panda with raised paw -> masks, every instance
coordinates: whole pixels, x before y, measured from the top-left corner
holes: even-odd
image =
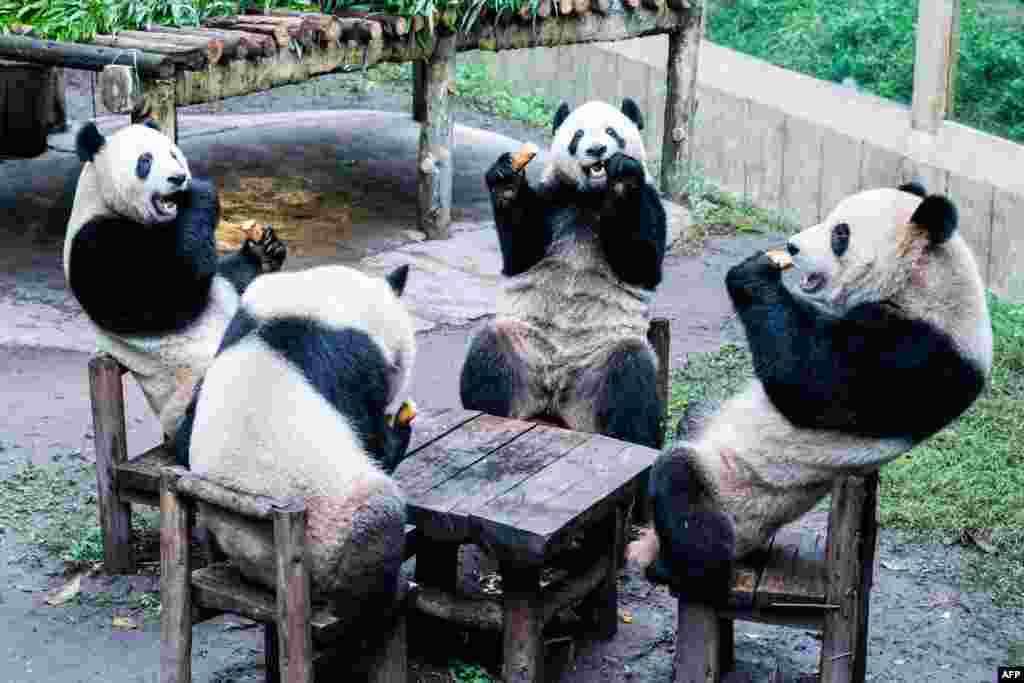
[[[215,353],[244,289],[260,274],[281,269],[287,250],[268,227],[259,242],[246,241],[238,251],[218,259],[214,238],[221,211],[216,189],[209,181],[193,177],[183,152],[150,121],[125,127],[106,138],[91,121],[76,136],[77,153],[84,164],[79,177],[64,244],[64,270],[69,287],[96,329],[99,349],[112,355],[134,375],[168,438],[174,435],[195,387]]]
[[[278,498],[302,498],[308,511],[306,535],[314,600],[326,602],[347,626],[358,626],[360,635],[372,636],[393,603],[404,550],[405,502],[390,473],[406,457],[415,410],[411,402],[400,402],[413,370],[416,349],[413,322],[401,301],[409,266],[401,266],[385,278],[371,277],[346,266],[335,265],[264,275],[248,287],[220,348],[205,375],[173,444],[179,465],[227,487]],[[272,589],[276,585],[272,535],[266,529],[200,504],[199,521],[211,534],[215,545],[251,580]]]
[[[992,332],[983,282],[972,252],[959,233],[957,209],[945,196],[927,194],[921,186],[912,182],[898,188],[870,189],[845,198],[824,221],[792,237],[780,259],[787,273],[768,255],[758,252],[729,271],[725,284],[749,340],[756,378],[694,429],[680,422],[681,440],[658,458],[648,479],[654,526],[628,547],[628,557],[644,567],[651,582],[669,584],[680,596],[699,602],[724,598],[732,563],[762,545],[777,529],[808,511],[831,490],[834,480],[843,474],[872,471],[945,427],[970,407],[987,383],[992,361]]]
[[[463,407],[505,417],[542,419],[580,431],[598,433],[649,446],[656,446],[662,406],[656,391],[656,357],[646,338],[652,298],[661,279],[667,232],[665,211],[647,168],[642,136],[643,117],[633,101],[625,98],[621,110],[601,101],[591,101],[572,111],[563,102],[553,120],[554,138],[539,186],[531,187],[510,153],[503,154],[486,173],[502,257],[503,291],[497,306],[497,317],[473,335],[459,380]]]

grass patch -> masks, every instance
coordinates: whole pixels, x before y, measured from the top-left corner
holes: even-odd
[[[1010,304],[989,296],[994,334],[994,361],[990,385],[970,409],[955,422],[912,451],[884,466],[881,475],[880,520],[883,526],[911,531],[934,540],[952,541],[965,536],[984,538],[979,547],[988,550],[966,553],[963,578],[969,585],[991,592],[999,605],[1024,607],[1024,471],[1024,305]],[[672,435],[685,407],[695,401],[718,401],[737,391],[753,374],[748,350],[729,344],[716,352],[691,356],[687,367],[674,374],[670,395],[669,431]]]
[[[0,525],[15,532],[22,540],[39,550],[73,564],[88,564],[103,561],[102,535],[98,525],[94,466],[65,464],[41,465],[25,464],[4,479],[0,479]],[[146,510],[132,516],[133,529],[151,531],[158,528],[158,511]]]

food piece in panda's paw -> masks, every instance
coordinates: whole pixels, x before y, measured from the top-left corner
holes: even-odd
[[[766,256],[781,270],[785,270],[793,266],[793,259],[785,250],[779,249],[766,251]]]
[[[533,143],[528,142],[523,144],[512,158],[512,167],[515,172],[521,171],[539,152],[539,148]]]
[[[394,420],[398,425],[403,426],[408,425],[417,416],[417,409],[415,403],[412,399],[407,399],[402,404]]]

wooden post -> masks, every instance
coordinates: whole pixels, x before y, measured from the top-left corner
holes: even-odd
[[[657,377],[657,395],[662,408],[662,425],[657,446],[659,449],[663,447],[668,426],[665,422],[667,418],[668,408],[670,377],[670,321],[665,318],[655,318],[650,321],[647,338],[653,349],[658,360]]]
[[[865,681],[869,618],[870,612],[870,596],[875,570],[878,536],[878,521],[877,517],[878,501],[879,473],[877,469],[865,478],[865,497],[862,522],[861,571],[861,607],[859,617],[858,631],[856,637],[858,645],[854,658],[853,681]]]
[[[456,35],[446,32],[437,35],[433,54],[425,67],[425,120],[421,128],[418,159],[418,195],[419,225],[429,239],[443,239],[448,237],[451,218],[452,184],[453,179],[454,127],[451,99],[455,78]]]
[[[47,147],[47,136],[53,108],[52,84],[48,67],[35,64],[0,62],[0,155],[24,158],[32,158],[44,154]]]
[[[413,70],[413,120],[422,123],[426,121],[427,114],[426,109],[426,76],[427,72],[426,63],[418,58],[412,62]]]
[[[503,662],[502,677],[503,683],[541,683],[546,680],[544,676],[543,606],[540,597],[540,569],[535,567],[525,568],[502,567],[501,571],[504,599],[503,648]]]
[[[383,646],[372,657],[368,674],[368,683],[405,683],[408,677],[407,660],[407,634],[406,617],[404,613],[405,607],[401,605],[395,621],[394,629]]]
[[[139,109],[133,112],[131,120],[134,124],[148,117],[153,119],[157,124],[162,132],[176,144],[178,143],[178,132],[175,87],[175,79],[156,79],[143,82],[143,101]]]
[[[313,683],[310,580],[305,541],[306,525],[306,512],[304,504],[297,502],[274,509],[274,536],[276,563],[276,577],[277,621],[281,677],[282,683]]]
[[[825,614],[820,663],[821,680],[831,683],[846,683],[856,680],[853,675],[861,644],[859,640],[864,614],[862,563],[864,555],[862,526],[867,498],[865,480],[858,476],[846,476],[839,479],[833,487],[826,548],[826,563],[828,574],[825,603],[839,605],[839,609],[830,610]]]
[[[623,550],[623,534],[622,513],[617,505],[608,518],[595,529],[597,540],[608,545],[604,559],[606,570],[605,578],[595,591],[594,600],[597,611],[596,637],[607,640],[612,638],[616,635],[619,620],[618,609],[618,571]]]
[[[720,639],[719,623],[713,607],[703,604],[686,602],[680,599],[678,603],[678,620],[674,666],[675,670],[674,679],[675,683],[718,683],[720,676]]]
[[[49,131],[62,132],[67,129],[66,100],[66,87],[64,69],[60,67],[51,67],[50,72],[50,90],[51,106],[49,112],[48,125]]]
[[[911,114],[911,127],[934,135],[953,108],[955,73],[959,41],[960,0],[919,0]]]
[[[136,564],[131,532],[131,505],[119,499],[117,488],[117,467],[125,462],[127,457],[124,397],[121,368],[117,361],[108,355],[103,354],[92,357],[89,364],[90,395],[93,415],[99,521],[104,538],[104,571],[109,574],[127,574],[136,572]]]
[[[694,122],[697,106],[699,51],[704,32],[705,15],[703,2],[694,2],[685,28],[668,33],[667,85],[660,185],[661,189],[673,202],[680,202],[692,167]]]
[[[161,630],[160,683],[191,683],[191,649],[192,627],[190,546],[190,528],[188,507],[178,495],[176,484],[179,475],[172,468],[166,468],[161,473],[160,484],[161,535],[160,540],[161,574]]]

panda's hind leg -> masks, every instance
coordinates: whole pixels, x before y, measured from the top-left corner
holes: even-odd
[[[663,405],[657,395],[657,359],[649,345],[643,339],[631,339],[619,342],[604,352],[592,358],[581,368],[570,372],[563,394],[565,398],[559,402],[559,413],[570,429],[603,434],[615,438],[653,448],[657,447]]]
[[[541,390],[527,358],[528,333],[524,326],[513,321],[492,321],[483,326],[473,337],[460,375],[460,396],[463,407],[469,410],[477,410],[500,417],[525,418],[544,412],[545,404]]]
[[[735,531],[729,518],[715,507],[712,496],[694,470],[693,460],[696,454],[689,445],[682,444],[659,455],[651,469],[648,484],[658,549],[657,557],[646,569],[646,577],[653,583],[667,585],[683,599],[692,602],[716,603],[727,598],[730,586],[735,548]]]

